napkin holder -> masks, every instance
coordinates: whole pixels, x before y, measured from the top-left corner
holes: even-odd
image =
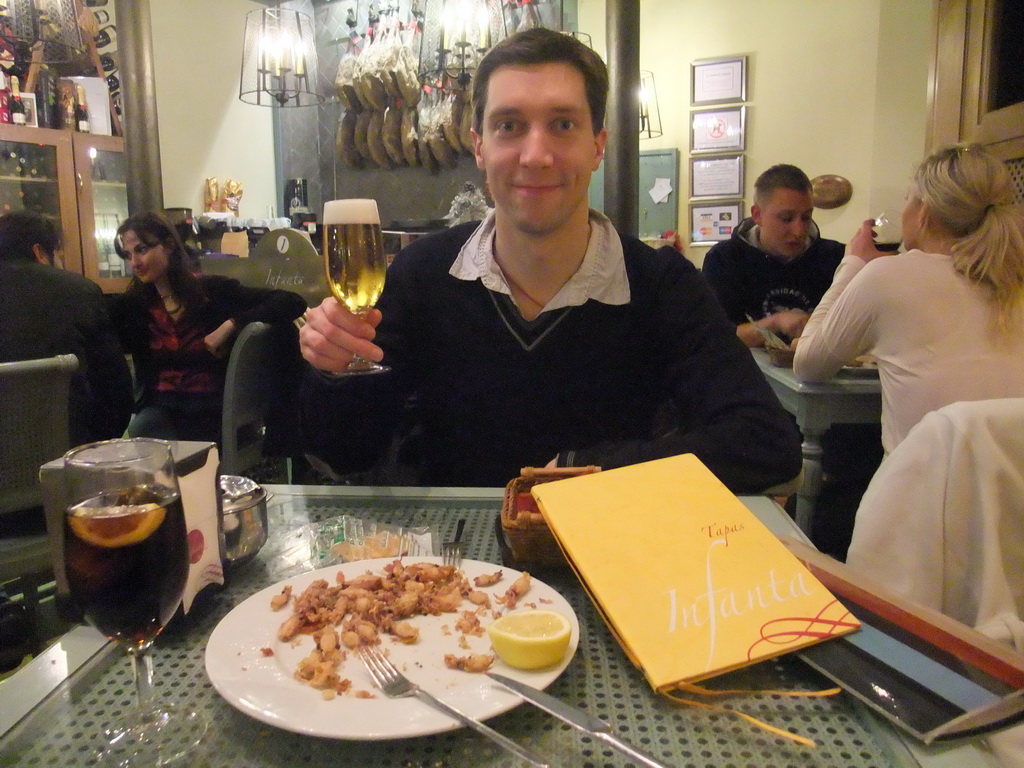
[[[220,496],[217,491],[219,456],[217,448],[213,443],[189,441],[169,441],[179,485],[188,531],[190,559],[189,573],[183,598],[183,611],[187,613],[195,596],[207,585],[224,583],[220,538],[218,529]],[[40,469],[40,481],[58,598],[65,604],[70,594],[64,566],[64,516],[68,503],[64,474],[63,458],[44,464]]]
[[[534,485],[601,471],[599,466],[544,468],[525,467],[521,469],[521,474],[507,484],[499,520],[498,537],[504,564],[510,567],[527,568],[563,567],[567,565],[565,558],[530,491]]]

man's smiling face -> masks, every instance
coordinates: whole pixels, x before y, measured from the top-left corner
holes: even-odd
[[[595,136],[582,74],[573,66],[562,62],[537,65],[503,66],[494,71],[489,80],[486,105],[480,134],[474,133],[477,166],[485,171],[489,190],[496,205],[496,215],[524,233],[539,236],[558,233],[576,215],[585,216],[588,208],[588,188],[591,176],[602,160],[607,135],[604,129]]]

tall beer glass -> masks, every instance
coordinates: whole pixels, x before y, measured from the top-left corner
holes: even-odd
[[[387,266],[377,205],[373,199],[344,199],[325,202],[323,222],[323,252],[327,281],[335,298],[356,315],[363,315],[375,305],[383,288]],[[389,369],[356,355],[343,375],[353,374],[378,373]]]
[[[153,663],[149,651],[156,637],[172,617],[182,597],[189,571],[189,551],[183,507],[168,443],[150,439],[128,439],[94,443],[71,450],[63,459],[69,499],[64,528],[64,562],[71,594],[89,622],[124,648],[131,658],[138,706],[106,731],[100,762],[104,765],[153,767],[187,764],[208,725],[200,714],[178,704],[156,701],[153,695]]]

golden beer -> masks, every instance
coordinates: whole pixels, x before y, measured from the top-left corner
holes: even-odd
[[[334,296],[355,314],[361,314],[374,306],[384,286],[387,265],[383,247],[382,233],[379,224],[361,223],[324,225],[324,256],[327,280]]]
[[[344,199],[330,201],[325,204],[323,222],[323,254],[327,281],[334,297],[356,315],[363,314],[375,305],[383,289],[387,266],[377,205],[373,199]],[[342,375],[358,373],[378,373],[389,369],[356,355]]]

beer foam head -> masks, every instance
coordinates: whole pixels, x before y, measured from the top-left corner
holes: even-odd
[[[342,199],[325,202],[322,226],[345,224],[379,224],[380,220],[376,201],[372,199]]]

